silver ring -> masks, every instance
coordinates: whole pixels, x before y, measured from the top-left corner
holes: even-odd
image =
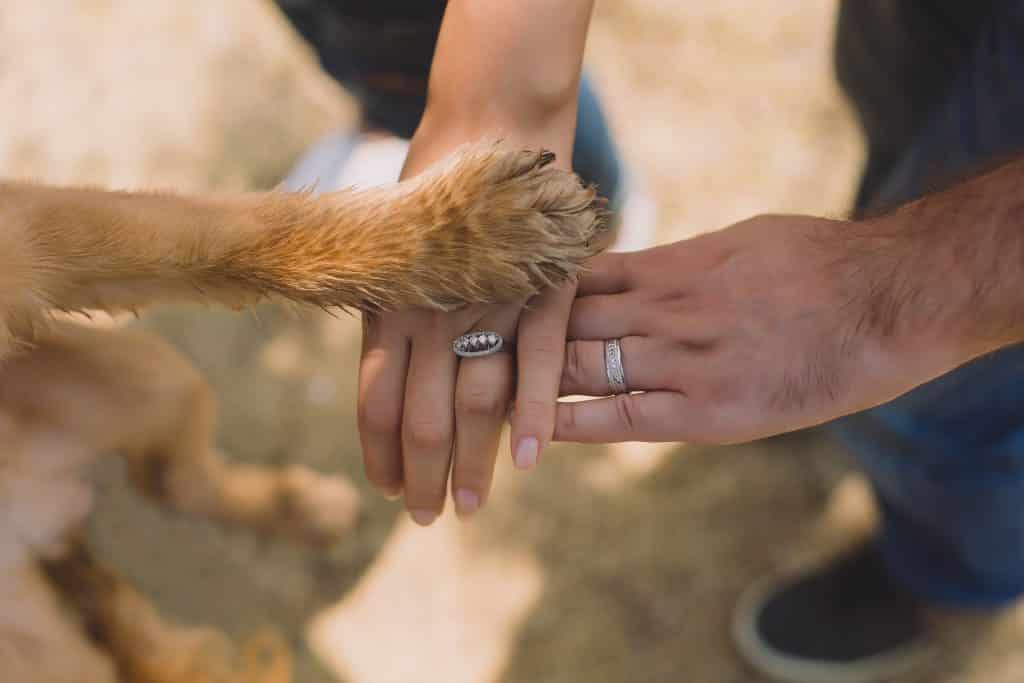
[[[452,348],[454,353],[461,358],[467,358],[487,356],[505,350],[511,351],[512,343],[505,341],[501,334],[493,331],[474,331],[460,336],[453,341]]]
[[[613,394],[624,394],[628,392],[622,358],[620,340],[618,339],[605,340],[605,364],[606,374],[609,386]]]

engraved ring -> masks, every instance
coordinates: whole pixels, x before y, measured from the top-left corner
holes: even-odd
[[[480,357],[490,355],[504,350],[511,352],[514,346],[512,342],[505,340],[499,333],[492,331],[474,331],[460,336],[453,341],[452,347],[455,354],[462,358]]]
[[[605,364],[606,374],[609,386],[613,394],[623,394],[628,393],[621,351],[620,339],[611,339],[605,341]]]

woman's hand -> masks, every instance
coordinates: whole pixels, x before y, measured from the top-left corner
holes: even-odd
[[[886,288],[899,284],[894,269],[878,267],[890,257],[868,248],[851,223],[801,216],[760,216],[715,233],[642,252],[599,255],[581,281],[569,324],[570,337],[561,386],[561,395],[606,396],[611,393],[606,375],[603,340],[620,338],[627,388],[640,393],[559,404],[555,440],[587,442],[655,441],[740,442],[809,426],[885,402],[964,361],[943,340],[911,333],[889,334],[874,323],[885,316]]]
[[[515,391],[512,446],[516,466],[524,470],[533,466],[552,436],[567,320],[575,286],[569,286],[537,296],[524,313],[521,304],[488,307],[476,306],[447,314],[424,311],[400,312],[365,320],[359,395],[359,420],[367,477],[386,494],[404,494],[406,507],[416,522],[429,525],[443,510],[450,469],[451,491],[459,515],[473,514],[485,501],[489,492],[502,427]],[[493,330],[516,342],[517,359],[505,352],[460,360],[452,351],[452,340],[470,330]]]
[[[524,311],[522,302],[507,306],[475,307],[446,314],[417,311],[397,312],[365,320],[359,394],[359,424],[367,476],[384,494],[402,495],[414,521],[428,525],[443,511],[449,474],[457,513],[472,514],[485,503],[490,488],[501,430],[514,393],[516,398],[512,420],[512,452],[517,467],[531,468],[552,436],[568,315],[575,289],[574,285],[539,295]],[[412,176],[461,145],[485,137],[502,137],[507,143],[555,152],[557,166],[570,170],[582,56],[593,0],[519,0],[515,2],[452,0],[447,6],[431,71],[427,110],[413,139],[403,176]],[[452,352],[452,340],[471,330],[493,330],[516,342],[516,359],[505,353],[461,360]]]

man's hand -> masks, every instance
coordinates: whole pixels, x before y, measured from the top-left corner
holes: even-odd
[[[899,266],[911,267],[913,260],[892,251],[904,248],[885,239],[907,228],[903,224],[866,229],[853,223],[799,216],[760,216],[709,235],[642,252],[598,256],[580,283],[569,326],[570,337],[561,387],[562,395],[606,396],[611,393],[606,376],[603,340],[620,338],[628,390],[644,392],[559,405],[555,440],[585,442],[660,441],[739,442],[809,426],[885,402],[967,360],[970,354],[940,334],[917,312],[905,308],[898,325],[889,320],[904,282]]]

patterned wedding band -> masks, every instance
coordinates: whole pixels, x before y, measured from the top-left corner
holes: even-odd
[[[606,374],[609,386],[613,394],[624,394],[628,392],[622,359],[620,340],[616,339],[605,340],[605,364]]]
[[[462,335],[454,340],[452,347],[455,354],[462,358],[482,357],[496,353],[503,350],[512,351],[512,343],[503,339],[502,335],[492,331],[475,331]]]

